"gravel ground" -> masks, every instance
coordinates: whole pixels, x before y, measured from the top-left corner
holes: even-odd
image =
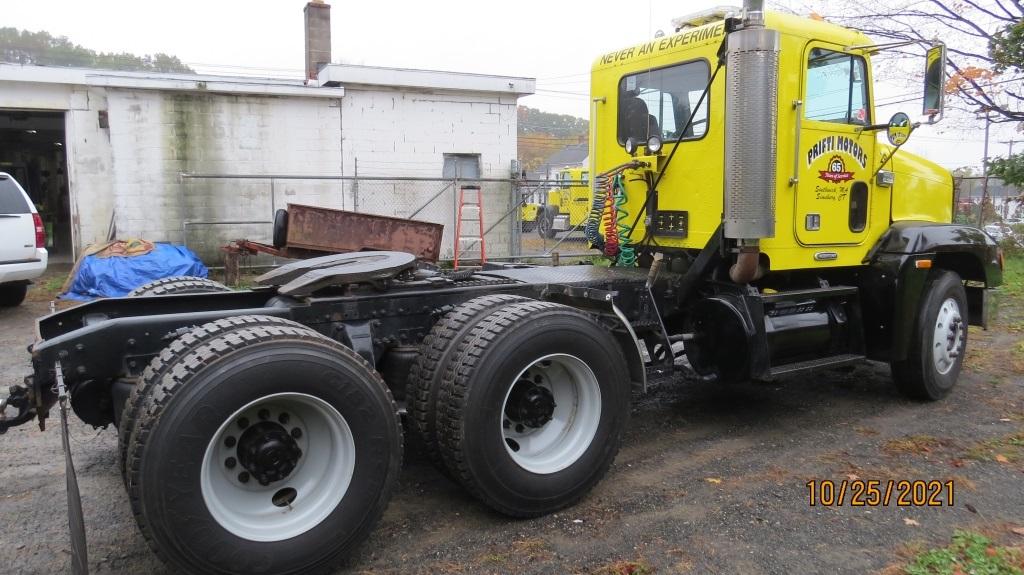
[[[1008,530],[1024,523],[1024,449],[1010,438],[1024,438],[1024,348],[1020,347],[1024,305],[1011,301],[996,328],[985,333],[972,329],[968,365],[955,392],[944,401],[926,404],[904,400],[892,387],[886,365],[870,365],[772,383],[719,386],[690,382],[664,385],[646,396],[635,396],[631,425],[622,450],[608,477],[581,503],[556,515],[530,520],[511,520],[488,511],[433,469],[408,438],[405,467],[397,493],[379,526],[341,573],[842,573],[899,572],[898,566],[920,549],[945,544],[955,528],[974,528],[1010,545],[1024,542]],[[66,573],[69,559],[62,456],[58,431],[27,425],[10,431],[0,442],[0,571],[7,573]],[[115,430],[95,430],[73,419],[72,442],[86,517],[91,568],[94,573],[170,573],[153,555],[135,527],[117,469]],[[808,506],[808,479],[954,479],[956,504],[939,508]],[[30,371],[24,347],[33,340],[33,319],[47,311],[45,301],[30,301],[16,309],[0,309],[0,364],[5,384],[15,382]]]

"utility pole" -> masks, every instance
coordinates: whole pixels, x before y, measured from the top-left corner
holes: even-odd
[[[1008,140],[1001,141],[998,143],[1008,144],[1009,148],[1007,157],[1013,157],[1013,148],[1015,143],[1022,142],[1012,138]],[[1009,212],[1009,204],[1010,206],[1009,196],[1007,195],[1004,200],[1004,209],[1003,218],[1005,219]],[[1024,201],[1024,196],[1023,196],[1017,200],[1020,201]]]
[[[989,108],[984,108],[985,131],[983,167],[983,192],[979,212],[978,227],[982,228],[984,224],[984,209],[988,194],[988,185],[989,181],[988,174],[989,152],[990,115]]]

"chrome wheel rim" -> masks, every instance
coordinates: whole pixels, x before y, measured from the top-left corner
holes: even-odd
[[[964,326],[959,306],[956,300],[948,297],[940,306],[934,327],[932,347],[934,367],[938,373],[945,375],[951,371],[963,351],[964,335]]]
[[[355,448],[354,437],[345,419],[333,406],[314,396],[297,393],[280,393],[266,396],[251,402],[236,411],[224,421],[211,440],[204,455],[201,472],[201,490],[207,509],[220,526],[238,537],[263,542],[284,540],[302,534],[322,522],[338,506],[348,489],[355,467]]]
[[[587,451],[597,433],[601,416],[601,392],[597,378],[588,365],[577,357],[566,354],[550,354],[536,360],[518,374],[507,391],[502,406],[499,423],[506,451],[515,463],[527,471],[539,474],[551,474],[571,466]]]

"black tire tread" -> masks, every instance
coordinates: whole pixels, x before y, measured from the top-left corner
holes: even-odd
[[[407,387],[410,418],[413,428],[423,440],[426,455],[431,463],[441,471],[447,471],[440,451],[436,429],[437,398],[440,385],[449,364],[456,358],[458,341],[472,325],[498,307],[519,302],[532,301],[525,297],[505,294],[493,294],[475,298],[458,305],[443,316],[433,327],[422,343],[420,352],[410,371]]]
[[[232,290],[226,286],[213,280],[192,276],[177,276],[158,279],[140,286],[129,292],[128,297],[190,293],[224,292]]]
[[[538,211],[535,228],[540,237],[546,239],[553,239],[557,234],[553,227],[555,217],[560,213],[556,206],[545,205]]]
[[[478,323],[459,343],[459,356],[449,364],[438,400],[438,420],[437,424],[440,448],[445,463],[451,475],[457,479],[467,491],[490,507],[506,515],[516,517],[534,517],[544,514],[527,512],[507,507],[487,496],[477,483],[468,466],[462,443],[464,439],[462,422],[470,377],[485,351],[495,342],[500,335],[536,318],[540,314],[553,311],[573,313],[592,321],[586,314],[568,306],[549,302],[532,301],[524,303],[512,304],[493,312]],[[572,506],[587,494],[584,490],[574,499],[565,501],[562,507]],[[614,455],[607,461],[608,467],[614,459]],[[594,329],[602,329],[596,323]]]
[[[127,486],[127,454],[129,441],[143,398],[148,395],[150,389],[166,375],[167,371],[177,358],[193,350],[213,338],[232,330],[260,325],[285,325],[302,326],[291,320],[272,316],[246,315],[215,320],[195,328],[174,340],[155,357],[148,364],[139,380],[132,389],[124,405],[118,428],[119,461],[122,478]]]
[[[322,345],[348,357],[366,370],[370,380],[385,394],[396,416],[394,422],[399,439],[398,464],[400,469],[402,456],[402,429],[393,397],[383,379],[369,363],[349,348],[302,325],[258,325],[228,331],[204,342],[199,346],[180,353],[173,353],[165,369],[165,376],[147,390],[128,447],[128,494],[132,512],[147,544],[165,564],[173,565],[157,544],[143,508],[139,482],[143,456],[148,438],[168,403],[187,386],[192,376],[206,367],[239,350],[255,344],[271,341],[299,341],[314,345]],[[394,481],[385,486],[371,520],[374,524],[383,513],[398,482]],[[303,573],[328,573],[334,566],[332,561],[311,569],[306,569]]]
[[[930,301],[930,295],[935,285],[947,278],[953,278],[949,281],[961,282],[957,273],[947,270],[937,269],[932,271],[925,283],[924,297],[920,300],[921,305],[914,323],[914,332],[910,338],[909,356],[904,360],[892,362],[891,366],[893,379],[901,393],[910,398],[921,401],[933,401],[937,398],[930,395],[924,382],[926,377],[926,362],[930,363],[931,359],[919,356],[922,349],[922,339],[925,335],[925,319],[922,313]],[[963,349],[965,355],[968,342],[968,331],[965,326]],[[965,293],[963,303],[967,303]],[[962,311],[966,313],[966,308]]]

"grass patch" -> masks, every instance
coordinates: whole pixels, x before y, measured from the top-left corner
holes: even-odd
[[[1024,299],[1024,257],[1018,256],[1014,257],[1007,257],[1004,262],[1003,285],[1001,288],[1005,295],[1012,298],[1020,298]]]
[[[654,569],[646,563],[642,561],[634,561],[620,560],[603,566],[592,572],[592,575],[646,575],[654,573]]]
[[[1024,457],[1024,433],[1016,433],[1001,437],[979,442],[967,450],[965,457],[979,461],[995,461],[1003,463],[1009,463],[1017,461]],[[1006,460],[1000,461],[1000,456]]]
[[[1011,368],[1018,373],[1024,373],[1024,340],[1022,340],[1013,345],[1010,352],[1011,356]]]
[[[916,454],[929,453],[939,448],[947,445],[949,441],[926,435],[913,435],[887,441],[883,446],[883,450],[890,454],[905,454],[903,453]]]
[[[951,544],[945,547],[930,550],[917,555],[904,569],[905,575],[1024,575],[1024,553],[1018,548],[1000,547],[984,536],[973,532],[957,530],[953,536]]]
[[[41,287],[45,291],[56,295],[60,290],[64,283],[65,278],[61,277],[52,277],[47,280]]]
[[[484,564],[500,564],[504,563],[509,559],[506,555],[498,553],[488,553],[490,554],[485,554],[480,557],[480,562]]]

